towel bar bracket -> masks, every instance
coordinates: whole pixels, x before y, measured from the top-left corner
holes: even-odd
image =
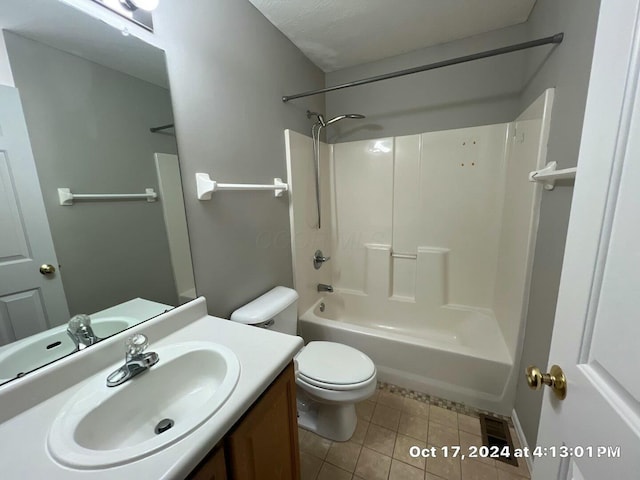
[[[531,172],[529,175],[529,182],[537,182],[543,184],[543,189],[550,191],[555,188],[556,181],[570,179],[574,179],[576,174],[577,168],[558,169],[557,162],[553,161],[548,163],[545,167],[539,170]]]

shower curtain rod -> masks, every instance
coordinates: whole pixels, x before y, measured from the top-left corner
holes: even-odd
[[[319,89],[282,97],[282,101],[286,103],[291,100],[333,91],[367,84],[394,78],[444,67],[468,62],[500,55],[549,44],[560,44],[563,40],[564,34],[562,32],[551,36],[495,49],[464,56],[411,68],[376,76]]]

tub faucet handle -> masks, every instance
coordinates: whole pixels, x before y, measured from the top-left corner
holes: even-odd
[[[313,261],[314,267],[316,270],[320,268],[324,262],[328,261],[332,257],[328,256],[325,257],[322,251],[321,250],[317,250],[314,254]]]

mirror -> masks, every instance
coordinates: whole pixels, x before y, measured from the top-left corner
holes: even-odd
[[[0,384],[18,377],[196,297],[179,168],[168,79],[162,51],[56,0],[3,0],[0,21],[4,42],[0,41],[0,63],[4,62],[3,43],[16,87],[0,85]],[[76,321],[71,333],[66,330],[71,316],[89,314],[89,320]],[[82,198],[86,194],[107,194],[100,198]],[[116,194],[135,194],[125,198],[110,196]]]

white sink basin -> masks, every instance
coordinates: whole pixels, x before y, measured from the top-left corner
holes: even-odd
[[[64,324],[14,343],[2,349],[0,356],[0,383],[7,381],[25,373],[61,358],[73,352],[76,347],[66,332],[67,325]],[[139,322],[133,317],[105,317],[97,319],[92,319],[92,327],[96,335],[101,338],[106,338]]]
[[[106,378],[110,371],[99,374],[87,381],[83,386],[68,402],[54,421],[46,443],[50,453],[56,461],[69,467],[84,469],[109,468],[139,460],[171,445],[192,432],[212,416],[226,401],[234,389],[240,373],[240,364],[235,354],[226,347],[208,342],[186,342],[156,349],[151,345],[148,350],[158,353],[160,360],[151,369],[116,387],[106,387]],[[156,433],[156,428],[165,418],[174,421],[173,427],[161,433]]]

